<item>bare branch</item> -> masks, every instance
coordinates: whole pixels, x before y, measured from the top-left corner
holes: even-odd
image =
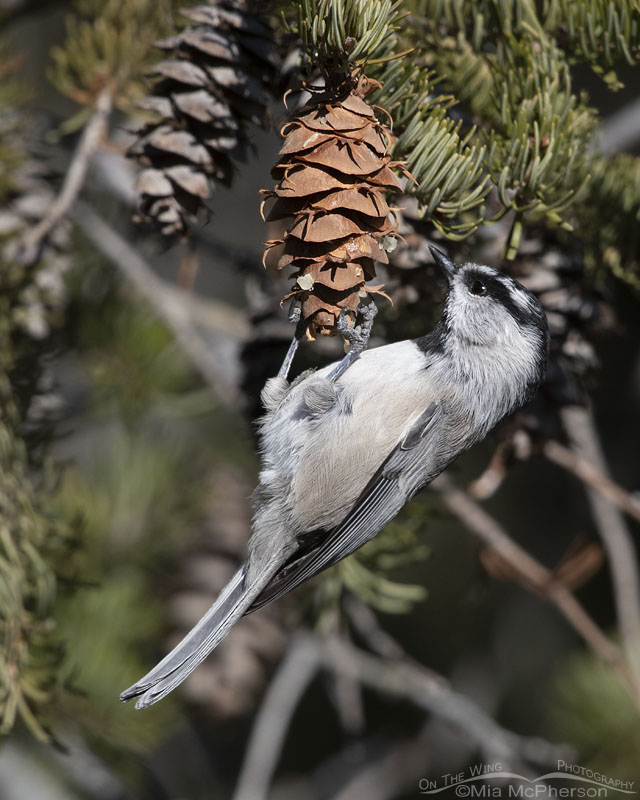
[[[634,519],[640,522],[640,502],[630,494],[593,465],[556,441],[548,441],[543,448],[543,453],[547,459],[576,476],[591,488],[597,491]]]
[[[377,618],[371,608],[352,594],[348,594],[344,601],[344,607],[348,617],[358,632],[372,651],[386,658],[397,659],[409,657],[399,643],[379,625]],[[434,680],[437,674],[433,673]]]
[[[270,685],[260,709],[250,736],[240,776],[232,800],[266,800],[289,726],[299,702],[318,669],[317,647],[311,637],[301,635],[293,638],[287,653]]]
[[[594,519],[608,559],[612,581],[620,634],[630,671],[635,702],[640,706],[640,581],[638,575],[637,557],[632,538],[620,510],[601,492],[587,485],[587,494]],[[604,478],[608,479],[608,468],[591,412],[588,407],[568,406],[562,410],[561,417],[572,448],[579,459],[592,465]]]
[[[26,265],[31,266],[41,258],[42,249],[51,233],[68,213],[83,187],[91,159],[106,134],[108,122],[113,107],[112,86],[106,86],[97,97],[94,113],[85,127],[67,170],[60,193],[43,218],[37,225],[27,231],[20,245],[20,260]]]
[[[238,314],[231,313],[224,304],[212,304],[207,301],[195,301],[188,293],[167,285],[153,270],[135,249],[87,205],[83,203],[77,203],[70,216],[90,241],[115,265],[119,268],[136,289],[149,303],[155,312],[172,331],[197,370],[214,390],[218,398],[228,407],[237,408],[242,406],[243,398],[233,381],[225,375],[215,359],[210,347],[194,326],[192,320],[194,308],[199,308],[201,314],[206,306],[210,317],[219,317],[217,325],[219,329],[240,339],[246,336],[246,327]]]
[[[335,636],[323,637],[308,633],[298,633],[292,640],[290,647],[268,690],[252,731],[233,800],[266,800],[290,723],[298,703],[319,668],[323,668],[331,674],[345,676],[363,685],[408,701],[454,725],[478,747],[488,760],[497,759],[516,765],[526,762],[543,765],[553,764],[558,758],[570,758],[570,748],[564,745],[556,745],[539,738],[523,737],[505,729],[470,699],[455,691],[444,678],[403,657],[383,658],[362,651],[343,638]]]
[[[335,638],[326,639],[326,644],[318,643],[317,649],[318,657],[325,669],[344,672],[356,678],[362,683],[381,692],[407,700],[457,727],[477,745],[487,759],[500,759],[510,762],[526,761],[538,764],[552,764],[562,753],[567,754],[567,747],[555,745],[538,738],[523,737],[503,728],[481,708],[468,698],[452,689],[446,680],[405,659],[383,659],[360,650],[344,640]]]
[[[515,542],[498,523],[463,490],[456,486],[449,476],[441,474],[431,486],[441,492],[445,503],[449,510],[463,522],[467,528],[506,561],[519,577],[522,585],[537,593],[556,606],[561,613],[595,653],[614,668],[626,687],[635,699],[632,680],[620,650],[605,634],[588,614],[569,589],[555,579],[552,572],[541,564]]]

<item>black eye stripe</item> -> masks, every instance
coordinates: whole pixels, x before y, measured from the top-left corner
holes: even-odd
[[[485,296],[490,296],[505,307],[516,321],[521,324],[531,323],[532,319],[532,315],[530,311],[514,301],[513,293],[517,288],[510,289],[501,279],[488,275],[476,272],[469,272],[465,277],[465,282],[470,292],[475,282],[480,282],[485,285],[487,290]]]

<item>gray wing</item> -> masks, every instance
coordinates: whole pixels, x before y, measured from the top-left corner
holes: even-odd
[[[348,515],[337,527],[330,531],[315,531],[304,534],[300,548],[281,569],[246,613],[251,613],[288,592],[303,582],[349,555],[375,536],[391,521],[414,494],[434,479],[445,465],[435,467],[433,459],[442,406],[434,403],[429,406],[415,421],[366,486]]]

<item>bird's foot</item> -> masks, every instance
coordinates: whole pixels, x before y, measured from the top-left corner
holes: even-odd
[[[302,319],[302,313],[300,305],[293,305],[289,312],[289,321],[296,324],[296,330],[284,360],[278,373],[279,378],[287,379],[294,358],[301,340],[304,336],[307,326],[307,321]]]
[[[350,350],[329,375],[329,380],[336,381],[367,347],[376,314],[378,310],[374,302],[367,305],[359,304],[358,311],[362,318],[362,324],[352,327],[349,323],[347,316],[349,309],[342,308],[336,325],[338,332],[350,343]]]

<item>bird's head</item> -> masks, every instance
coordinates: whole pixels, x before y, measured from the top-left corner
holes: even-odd
[[[490,267],[473,263],[455,264],[436,248],[430,247],[433,257],[446,274],[449,288],[442,319],[444,345],[454,349],[459,353],[467,351],[479,358],[496,357],[501,362],[506,359],[522,365],[536,384],[543,378],[548,354],[549,339],[546,315],[537,298],[520,284],[505,274]]]

